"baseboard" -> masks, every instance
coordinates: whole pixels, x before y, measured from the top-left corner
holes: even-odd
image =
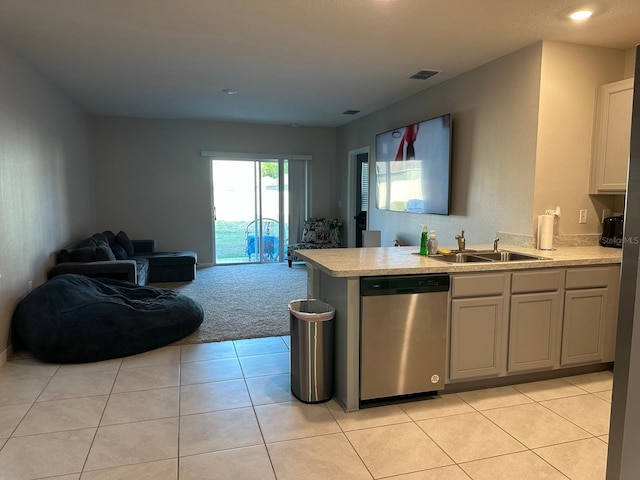
[[[7,358],[11,355],[12,351],[12,345],[9,345],[6,349],[1,352],[0,353],[0,367],[6,363],[7,362]]]

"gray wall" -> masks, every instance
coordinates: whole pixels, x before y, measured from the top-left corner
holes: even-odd
[[[132,238],[155,238],[158,250],[194,250],[198,253],[199,263],[213,263],[212,241],[210,161],[200,156],[202,151],[311,155],[311,214],[320,217],[336,216],[338,212],[335,176],[335,128],[314,128],[184,120],[161,120],[107,117],[94,117],[91,123],[93,159],[96,176],[96,207],[98,230],[123,230]]]
[[[44,282],[46,269],[53,264],[53,253],[72,238],[80,238],[95,228],[93,178],[90,159],[88,118],[65,96],[29,66],[0,45],[0,199],[0,356],[0,364],[7,352],[11,317],[16,303],[28,292],[28,281],[35,287]]]
[[[370,229],[382,230],[382,246],[390,246],[396,238],[407,244],[416,245],[419,241],[420,223],[437,230],[440,246],[455,245],[454,235],[464,229],[468,244],[490,244],[497,232],[505,232],[532,238],[535,233],[537,215],[544,213],[541,209],[561,206],[564,213],[558,234],[598,233],[600,226],[595,212],[604,206],[614,207],[613,199],[592,199],[587,196],[593,119],[596,87],[600,84],[622,79],[625,72],[625,51],[594,48],[556,42],[540,42],[503,57],[342,127],[338,128],[337,143],[338,175],[345,180],[341,183],[342,217],[347,218],[348,178],[348,151],[367,146],[371,146],[371,160],[375,160],[375,137],[377,133],[449,112],[453,114],[453,149],[452,210],[449,216],[427,215],[382,211],[375,209],[375,177],[371,177]],[[577,213],[579,208],[588,208],[591,214],[589,224],[577,226]]]

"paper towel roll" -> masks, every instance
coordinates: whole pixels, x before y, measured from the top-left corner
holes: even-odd
[[[552,250],[553,234],[554,221],[555,215],[540,215],[538,218],[538,238],[537,245],[538,249],[545,250]]]

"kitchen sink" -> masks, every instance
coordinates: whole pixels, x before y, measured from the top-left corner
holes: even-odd
[[[455,263],[486,262],[484,263],[499,262],[526,261],[547,260],[547,258],[517,252],[507,251],[496,251],[491,250],[487,251],[474,251],[451,253],[453,254],[438,256],[433,256],[434,259],[451,263]]]

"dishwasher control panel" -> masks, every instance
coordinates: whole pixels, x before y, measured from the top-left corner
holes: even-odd
[[[448,291],[450,286],[450,275],[438,274],[430,275],[414,275],[394,276],[372,277],[362,277],[360,286],[361,296],[382,295],[391,295],[407,293],[423,293]]]

